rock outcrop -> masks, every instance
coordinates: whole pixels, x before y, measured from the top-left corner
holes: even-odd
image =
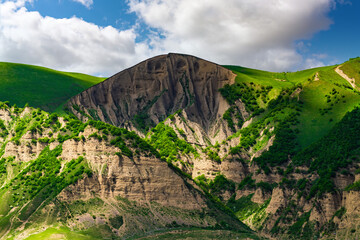
[[[93,197],[94,193],[104,199],[119,197],[125,198],[142,203],[152,202],[154,201],[163,205],[177,207],[184,209],[200,209],[206,206],[206,205],[201,195],[192,190],[185,184],[184,180],[170,169],[167,164],[154,157],[149,157],[139,156],[132,159],[126,156],[117,156],[115,153],[120,150],[112,146],[108,146],[107,142],[91,138],[85,142],[77,142],[73,140],[69,140],[63,143],[61,159],[68,161],[84,154],[90,167],[92,168],[94,173],[92,178],[85,178],[74,185],[69,187],[61,193],[59,199],[73,201],[77,199],[84,199]],[[86,137],[92,132],[92,128],[87,128],[84,133]]]
[[[151,154],[134,144],[135,135],[129,133],[127,138],[118,132],[116,137],[107,129],[100,130],[91,125],[84,124],[77,120],[71,120],[58,117],[40,131],[31,131],[38,121],[49,121],[48,114],[27,108],[19,114],[11,109],[2,110],[0,118],[6,124],[2,127],[10,133],[0,142],[3,146],[3,152],[0,160],[0,188],[5,191],[5,196],[13,196],[13,198],[1,198],[5,207],[0,214],[0,218],[10,212],[14,215],[0,229],[0,239],[11,232],[6,231],[18,217],[23,205],[37,206],[31,210],[38,214],[51,215],[64,225],[76,231],[107,225],[108,231],[115,237],[131,236],[146,231],[181,224],[203,227],[215,226],[217,222],[215,215],[224,213],[210,205],[204,193],[192,180],[185,178],[155,154]],[[39,172],[35,177],[48,182],[39,187],[45,187],[49,193],[57,195],[47,196],[36,202],[34,198],[28,197],[30,190],[20,191],[18,186],[29,185],[31,180],[26,181],[24,176],[34,176],[35,172]],[[19,239],[23,239],[31,235],[36,228],[31,228],[33,212],[29,211],[18,229],[21,233]],[[123,149],[111,143],[115,139],[123,138],[122,144],[135,154],[130,156],[122,153]],[[49,190],[52,179],[56,179],[62,187],[57,190]],[[42,168],[45,161],[52,161],[53,165],[49,169]],[[241,224],[236,219],[224,215],[229,220],[229,224]],[[50,179],[47,176],[49,171],[54,171],[55,166],[59,167]],[[74,123],[81,125],[81,131],[77,129],[70,130]],[[56,160],[48,153],[59,150]],[[39,221],[44,230],[48,227],[47,223]],[[77,203],[86,209],[78,211]],[[17,175],[22,171],[26,171],[25,175]],[[59,141],[62,137],[67,135],[67,139]],[[69,183],[75,176],[79,176],[73,182]],[[212,212],[210,216],[205,216],[207,212]],[[12,139],[17,136],[16,144]],[[13,118],[13,122],[5,121]],[[22,126],[26,127],[20,132]],[[21,195],[21,199],[15,197]]]
[[[121,127],[127,127],[137,120],[144,121],[151,119],[152,123],[156,124],[163,120],[169,115],[184,108],[189,120],[200,124],[207,132],[213,123],[222,116],[229,106],[218,90],[226,84],[232,84],[236,76],[231,71],[213,63],[189,55],[171,54],[154,57],[142,62],[111,77],[103,82],[88,89],[70,100],[68,106],[80,117],[84,117],[84,113],[96,119]]]

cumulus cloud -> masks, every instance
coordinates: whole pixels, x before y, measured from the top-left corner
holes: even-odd
[[[75,71],[93,74],[108,76],[149,57],[159,54],[171,52],[181,52],[201,57],[222,64],[229,64],[240,65],[274,71],[284,71],[322,64],[322,59],[312,57],[305,59],[299,52],[299,40],[311,38],[312,34],[329,28],[331,21],[327,16],[328,12],[334,7],[334,0],[301,0],[229,0],[225,2],[216,0],[174,0],[170,1],[160,0],[127,0],[130,11],[136,13],[139,21],[134,27],[125,30],[121,30],[111,27],[100,27],[77,17],[58,19],[42,15],[38,12],[27,10],[25,3],[34,0],[0,0],[0,60],[40,65],[62,70]],[[73,0],[90,7],[93,0]],[[144,26],[148,27],[147,37],[140,27]],[[143,40],[139,42],[139,35]]]
[[[307,58],[304,63],[304,68],[306,69],[320,67],[325,66],[325,64],[319,59],[315,57],[316,58]]]
[[[85,21],[76,17],[60,19],[49,17],[43,17],[37,12],[28,11],[25,7],[25,0],[13,1],[0,2],[0,61],[17,62],[40,65],[62,70],[72,71],[76,71],[93,74],[108,76],[117,72],[123,69],[150,55],[148,47],[144,44],[135,42],[136,36],[134,29],[120,31],[110,26],[104,28]]]
[[[296,50],[295,41],[303,39],[309,39],[315,32],[328,29],[332,21],[326,16],[333,6],[333,0],[305,0],[301,1],[295,0],[229,0],[225,2],[216,0],[174,0],[170,1],[158,0],[129,0],[130,11],[136,13],[143,22],[160,33],[152,39],[152,48],[165,52],[171,51],[189,53],[224,64],[236,64],[277,71],[287,70],[303,64],[305,60]]]
[[[85,6],[85,7],[90,8],[90,7],[93,3],[93,0],[74,0],[72,1],[77,2]]]

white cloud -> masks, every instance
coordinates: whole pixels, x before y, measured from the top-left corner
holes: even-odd
[[[319,53],[321,54],[313,54],[312,56],[318,59],[322,59],[320,60],[325,59],[329,57],[328,55],[324,53]]]
[[[145,58],[150,55],[147,46],[141,43],[135,43],[136,35],[135,31],[131,29],[120,31],[110,26],[103,28],[75,17],[68,19],[57,19],[50,17],[43,17],[37,12],[30,12],[24,6],[25,0],[13,2],[13,1],[0,2],[0,61],[18,62],[45,66],[62,70],[82,72],[92,74],[100,74],[106,76],[113,74]]]
[[[325,65],[322,61],[315,57],[316,58],[307,58],[304,63],[304,68],[306,69],[320,67],[325,66]]]
[[[144,24],[137,24],[132,28],[125,30],[119,30],[112,27],[100,27],[76,17],[60,19],[40,15],[37,11],[29,11],[24,4],[34,0],[0,0],[0,61],[19,62],[45,66],[61,70],[82,72],[92,74],[111,75],[140,61],[158,54],[173,52],[185,53],[201,57],[222,64],[229,64],[240,65],[274,71],[286,71],[312,65],[320,64],[321,59],[313,57],[314,61],[304,59],[299,52],[301,47],[298,40],[311,38],[312,34],[328,28],[331,22],[327,15],[334,6],[334,0],[266,0],[229,0],[225,2],[216,0],[128,0],[130,10],[138,15],[139,20],[150,28],[148,36],[141,36],[145,41],[137,43],[136,38],[145,31],[139,28]],[[75,0],[89,6],[92,1]]]
[[[90,8],[90,7],[93,3],[93,0],[74,0],[72,1],[77,2],[85,6],[85,7]]]
[[[236,64],[271,70],[288,70],[303,65],[304,60],[296,50],[295,41],[309,38],[318,31],[328,29],[331,22],[327,15],[334,5],[333,0],[305,0],[301,1],[295,0],[229,0],[225,2],[216,0],[174,0],[170,1],[160,0],[130,0],[129,4],[131,11],[136,13],[147,25],[158,30],[162,36],[154,39],[153,46],[158,52],[166,52],[171,51],[189,53],[223,64]]]
[[[352,5],[352,2],[348,0],[337,0],[338,3],[344,5]]]

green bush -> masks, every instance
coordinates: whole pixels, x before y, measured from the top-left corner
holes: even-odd
[[[256,187],[255,180],[252,179],[252,174],[251,174],[247,176],[239,183],[238,188],[239,190],[246,189],[244,188],[252,189]]]
[[[224,175],[220,174],[218,175],[217,175],[213,181],[210,181],[209,186],[209,190],[210,190],[212,194],[218,194],[224,191],[236,192],[235,191],[235,183],[227,179],[226,178]]]
[[[260,182],[256,184],[257,189],[258,188],[259,188],[263,189],[261,190],[265,192],[270,192],[270,194],[275,186],[276,188],[277,184],[275,183],[276,184],[271,184],[267,182],[260,181]]]
[[[345,191],[360,191],[360,181],[357,181],[349,185],[345,188]]]
[[[273,167],[281,165],[289,161],[289,156],[293,155],[297,152],[298,146],[296,140],[296,136],[295,131],[289,128],[282,127],[275,131],[276,138],[275,139],[272,146],[270,147],[268,151],[263,153],[260,157],[253,159],[266,173],[270,172],[269,166]]]
[[[308,166],[310,172],[317,172],[319,176],[317,180],[313,182],[310,192],[310,196],[320,195],[326,192],[331,192],[337,190],[332,179],[339,170],[346,169],[355,159],[356,161],[358,155],[357,150],[359,149],[360,135],[357,133],[360,132],[360,108],[355,108],[354,110],[346,114],[342,120],[334,126],[334,128],[325,136],[322,139],[296,154],[293,159],[294,165],[304,165]]]
[[[147,139],[150,144],[155,148],[159,150],[160,156],[164,157],[169,161],[176,161],[178,154],[192,154],[195,158],[199,157],[199,154],[195,148],[191,144],[186,141],[179,138],[174,130],[170,127],[166,125],[163,122],[158,124],[155,128],[152,129],[150,134]]]

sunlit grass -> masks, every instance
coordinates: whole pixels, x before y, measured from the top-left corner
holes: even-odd
[[[36,108],[38,107],[51,112],[67,101],[71,97],[96,84],[104,80],[104,78],[100,78],[83,74],[75,73],[69,73],[57,71],[51,69],[35,66],[22,64],[8,63],[0,62],[0,101],[8,101],[12,104],[15,104],[22,107],[27,103],[31,106]]]

